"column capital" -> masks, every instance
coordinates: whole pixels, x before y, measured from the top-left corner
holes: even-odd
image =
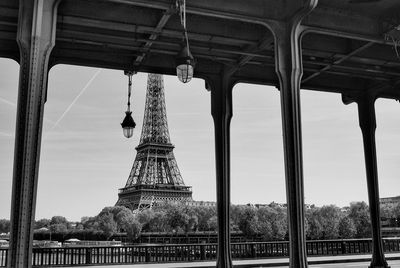
[[[224,68],[220,75],[211,76],[210,75],[206,81],[206,87],[211,93],[211,112],[213,117],[215,117],[219,114],[223,114],[230,119],[232,116],[232,92],[233,88],[236,83],[237,82],[231,77]]]
[[[299,34],[304,31],[300,26],[303,19],[310,13],[314,10],[318,3],[318,0],[297,0],[291,1],[292,13],[285,20],[276,21],[272,24],[270,26],[275,38],[276,43],[280,41],[285,40],[287,33],[292,34]]]
[[[375,109],[374,105],[377,98],[377,94],[369,90],[365,91],[367,92],[358,93],[342,94],[342,102],[346,105],[350,104],[354,102],[357,103],[359,120],[359,125],[363,133],[363,134],[370,133],[369,135],[374,133],[376,128],[376,120]]]
[[[228,69],[224,67],[219,74],[214,75],[212,74],[207,76],[205,79],[206,86],[205,86],[208,91],[218,90],[222,87],[231,88],[232,90],[233,86],[238,82],[232,77],[234,76],[230,73]]]
[[[19,13],[17,37],[17,42],[21,49],[30,49],[31,46],[40,46],[44,50],[51,50],[55,43],[55,36],[56,24],[57,10],[59,3],[63,0],[19,0]]]
[[[271,31],[273,32],[275,40],[274,44],[275,46],[275,66],[276,72],[280,81],[280,88],[282,88],[285,81],[289,81],[287,75],[291,75],[300,86],[301,79],[303,70],[301,52],[301,42],[303,30],[301,26],[302,21],[316,6],[319,0],[309,0],[305,1],[297,0],[298,7],[288,19],[283,21],[279,21],[273,25],[272,24]]]
[[[374,103],[378,97],[378,93],[374,92],[371,90],[365,90],[367,91],[360,92],[342,93],[341,95],[343,104],[348,105],[354,102],[358,104],[361,103]]]

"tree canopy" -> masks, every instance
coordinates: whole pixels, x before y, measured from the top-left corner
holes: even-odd
[[[142,232],[156,232],[183,233],[201,231],[217,231],[218,219],[215,207],[201,207],[189,206],[183,203],[167,203],[139,212],[133,212],[128,208],[120,206],[106,207],[101,210],[98,215],[91,217],[82,217],[80,222],[69,222],[64,216],[55,216],[50,219],[40,219],[34,222],[34,230],[40,230],[42,236],[47,237],[51,236],[55,239],[66,239],[73,235],[78,236],[82,239],[108,239],[117,234],[126,232],[128,241],[133,241],[139,237]],[[307,239],[314,240],[329,239],[364,238],[371,237],[371,225],[369,215],[369,206],[364,202],[352,202],[349,207],[340,208],[334,205],[329,205],[318,207],[313,205],[305,208],[305,226]],[[281,204],[272,203],[264,206],[240,205],[231,205],[231,230],[240,232],[249,239],[257,238],[266,241],[288,240],[287,207]],[[400,216],[400,205],[381,205],[382,217],[386,219],[396,219],[391,222],[399,222]],[[8,233],[10,228],[10,221],[6,219],[0,219],[0,233]]]

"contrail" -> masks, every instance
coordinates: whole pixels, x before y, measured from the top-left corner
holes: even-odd
[[[5,103],[11,106],[16,107],[16,103],[14,103],[5,99],[0,97],[0,101]]]
[[[0,136],[9,137],[14,137],[14,135],[8,133],[2,132],[0,132]]]
[[[17,107],[17,104],[1,97],[0,98],[0,102],[2,102],[14,107]],[[44,117],[43,119],[44,121],[53,125],[55,124],[55,122]]]
[[[52,127],[49,131],[49,132],[53,130],[60,122],[69,111],[75,103],[79,98],[86,90],[91,84],[93,81],[101,71],[101,69],[99,69],[91,78],[74,99],[64,112],[57,121],[56,121]]]

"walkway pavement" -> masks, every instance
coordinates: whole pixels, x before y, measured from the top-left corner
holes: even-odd
[[[370,263],[371,255],[348,255],[344,256],[335,256],[313,257],[308,258],[309,263],[311,268],[337,268],[341,267],[345,268],[349,267],[356,268],[367,268]],[[162,263],[140,264],[111,265],[107,266],[104,265],[100,266],[92,266],[90,267],[113,268],[126,268],[130,267],[135,268],[190,268],[194,267],[209,268],[215,267],[215,262],[191,262],[187,263]],[[245,260],[237,260],[233,262],[235,268],[265,267],[276,268],[288,267],[288,258],[279,258],[277,259],[267,259]],[[385,255],[391,268],[400,268],[400,253],[394,253]],[[77,267],[80,268],[88,268],[88,266]]]

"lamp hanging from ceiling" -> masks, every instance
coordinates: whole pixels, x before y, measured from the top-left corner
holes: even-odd
[[[185,83],[189,82],[193,77],[195,61],[190,51],[187,31],[186,26],[186,0],[176,0],[176,4],[179,10],[180,19],[183,30],[183,37],[182,46],[181,50],[176,59],[176,71],[178,79],[182,82]]]
[[[124,113],[126,114],[124,119],[121,125],[123,129],[123,133],[126,138],[129,138],[133,136],[134,129],[136,125],[132,117],[132,113],[130,107],[130,102],[132,83],[132,78],[133,72],[131,71],[126,71],[124,72],[128,77],[128,94],[127,111]]]

